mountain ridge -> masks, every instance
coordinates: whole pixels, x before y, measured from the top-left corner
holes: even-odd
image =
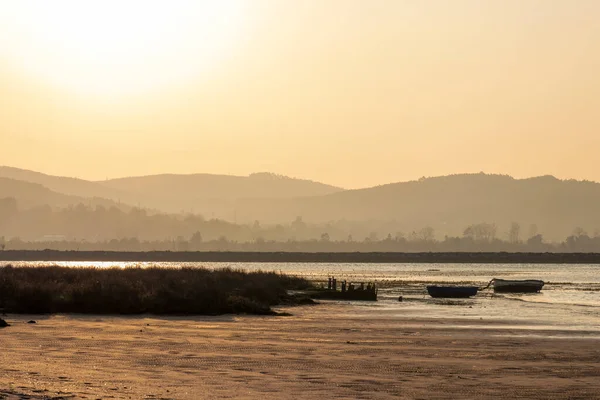
[[[600,231],[600,183],[575,179],[562,180],[549,175],[518,179],[508,175],[478,173],[449,175],[381,185],[368,188],[346,190],[311,181],[294,179],[269,173],[257,173],[247,177],[205,174],[164,174],[142,177],[122,178],[104,183],[83,181],[85,190],[106,190],[114,196],[96,197],[106,201],[132,205],[169,213],[193,213],[243,224],[251,224],[257,221],[266,224],[288,224],[300,217],[308,223],[327,224],[333,221],[393,222],[393,229],[405,232],[413,232],[428,226],[433,227],[438,235],[460,235],[467,226],[481,222],[496,223],[505,227],[516,221],[528,230],[527,235],[534,231],[542,232],[552,238],[561,238],[578,226],[591,232]],[[47,196],[56,204],[75,202],[91,203],[85,196],[60,197],[61,192],[22,196],[30,201]],[[62,181],[60,177],[50,177],[50,184],[81,182],[73,178]],[[24,170],[38,180],[45,179],[46,175]],[[46,186],[30,187],[35,193]],[[0,191],[4,197],[10,196],[10,190]],[[7,170],[0,167],[0,176]],[[0,181],[0,185],[8,186],[6,182]]]
[[[332,193],[343,189],[311,180],[295,178],[264,172],[251,174],[247,176],[223,175],[202,173],[190,174],[161,174],[133,177],[127,177],[101,181],[90,181],[82,179],[49,175],[39,172],[4,166],[0,166],[0,177],[38,184],[58,193],[86,198],[96,197],[137,206],[171,213],[188,212],[204,213],[221,217],[230,215],[231,204],[237,199],[252,198],[264,198],[309,197]]]
[[[7,198],[14,198],[18,203],[20,208],[32,208],[44,206],[49,206],[52,208],[63,208],[80,204],[91,205],[101,205],[105,207],[118,206],[127,209],[129,206],[122,206],[111,200],[98,197],[84,197],[66,194],[54,191],[40,184],[3,177],[0,176],[0,199]]]

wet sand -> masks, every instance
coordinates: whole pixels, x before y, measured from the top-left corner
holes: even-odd
[[[464,320],[403,318],[352,305],[324,303],[320,305],[285,309],[295,315],[288,317],[225,316],[215,317],[173,317],[39,316],[8,315],[4,317],[12,326],[0,329],[0,398],[163,398],[186,399],[211,398],[311,399],[320,398],[371,399],[527,398],[548,399],[600,399],[600,335],[596,332],[546,330],[484,320]],[[33,317],[37,324],[26,324]]]

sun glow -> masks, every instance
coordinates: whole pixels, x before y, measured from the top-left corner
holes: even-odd
[[[232,51],[233,44],[239,36],[243,18],[243,0],[188,0],[166,1],[111,0],[93,1],[69,0],[0,0],[0,55],[16,68],[52,84],[86,95],[117,97],[145,92],[167,86],[181,84],[203,74],[208,68],[213,68]]]

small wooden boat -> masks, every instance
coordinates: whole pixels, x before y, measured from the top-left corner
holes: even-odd
[[[505,293],[535,293],[540,291],[544,285],[544,282],[541,280],[509,280],[494,278],[491,283],[493,287],[494,292]]]
[[[468,298],[476,295],[479,289],[477,286],[437,286],[433,285],[431,286],[427,286],[427,290],[430,296],[436,298]]]

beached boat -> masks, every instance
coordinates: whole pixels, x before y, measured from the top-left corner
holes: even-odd
[[[509,293],[535,293],[540,291],[544,285],[544,282],[541,280],[509,280],[494,278],[491,283],[493,287],[494,292]]]
[[[476,286],[437,286],[433,285],[431,286],[427,286],[427,290],[430,296],[436,298],[468,298],[476,295],[479,288]]]

